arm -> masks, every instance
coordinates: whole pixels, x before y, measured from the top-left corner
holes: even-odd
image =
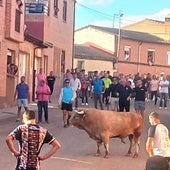
[[[39,160],[45,160],[52,156],[53,155],[59,150],[61,146],[59,142],[58,142],[55,138],[51,144],[52,146],[51,150],[48,150],[50,151],[45,154],[37,157],[39,157]]]
[[[148,137],[146,144],[146,150],[149,155],[149,157],[153,156],[154,155],[153,152],[153,145],[152,147],[153,143],[153,137]]]
[[[73,96],[71,100],[71,102],[75,100],[76,96],[76,93],[72,88]]]
[[[16,157],[20,156],[20,152],[16,150],[13,143],[14,137],[11,135],[9,135],[6,140],[7,145],[9,149],[15,157]]]
[[[28,98],[28,102],[30,102],[30,97],[29,86],[28,89],[27,94]]]
[[[62,87],[60,94],[58,102],[59,105],[61,105],[63,96],[63,89]]]
[[[78,90],[81,90],[81,83],[79,79],[78,84]]]

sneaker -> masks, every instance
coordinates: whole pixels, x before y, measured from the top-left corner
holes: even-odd
[[[18,118],[17,117],[16,122],[19,122],[20,120],[20,118]]]
[[[48,124],[49,123],[48,120],[44,121]]]
[[[68,127],[67,124],[64,124],[64,128],[67,128]]]
[[[162,109],[162,107],[159,107],[159,109]]]
[[[86,107],[88,104],[89,103],[86,103]]]
[[[84,103],[81,104],[84,105]]]
[[[167,110],[167,107],[165,107],[165,110]]]

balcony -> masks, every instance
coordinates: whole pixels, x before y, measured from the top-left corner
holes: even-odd
[[[47,1],[42,2],[44,3],[40,2],[42,3],[37,2],[36,4],[36,2],[32,3],[26,3],[25,5],[25,9],[26,15],[29,14],[40,14],[47,15],[48,17],[49,13],[49,6]]]
[[[45,18],[49,16],[49,2],[44,0],[45,1],[41,0],[37,1],[33,0],[30,0],[25,3],[25,21],[26,29],[27,27],[26,33],[42,41],[44,41],[44,27],[46,19]]]

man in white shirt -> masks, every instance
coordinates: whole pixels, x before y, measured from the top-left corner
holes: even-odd
[[[160,122],[159,114],[156,112],[151,112],[149,115],[149,121],[151,125],[151,126],[148,131],[148,136],[146,144],[146,150],[148,153],[150,158],[151,157],[155,155],[159,155],[168,158],[170,158],[170,146],[169,131],[167,127]]]
[[[73,73],[73,77],[70,81],[70,85],[73,89],[76,94],[75,103],[75,108],[78,108],[78,99],[80,92],[81,88],[81,84],[80,79],[77,78],[77,73]]]
[[[168,91],[169,81],[167,80],[165,75],[164,75],[162,80],[160,80],[159,85],[160,99],[160,104],[159,109],[162,109],[163,101],[164,99],[164,108],[167,109],[167,103],[168,95]]]
[[[150,87],[151,95],[151,99],[152,101],[154,96],[154,104],[156,107],[157,100],[157,96],[159,85],[159,81],[156,77],[156,75],[154,75],[153,74],[152,79],[150,82]]]

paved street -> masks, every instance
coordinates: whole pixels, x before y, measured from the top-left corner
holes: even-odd
[[[149,126],[148,121],[147,113],[156,110],[160,113],[162,121],[170,128],[170,116],[169,110],[159,110],[158,107],[154,107],[152,102],[148,102],[146,106],[145,119],[145,127],[144,131],[142,135],[141,144],[141,149],[139,154],[139,158],[133,158],[124,156],[127,152],[129,145],[128,139],[125,139],[126,144],[121,143],[119,139],[110,139],[110,150],[111,156],[108,160],[102,157],[96,157],[95,155],[97,147],[96,146],[96,142],[89,138],[85,131],[80,130],[74,127],[63,128],[62,118],[62,114],[61,110],[57,108],[55,103],[50,104],[49,109],[49,124],[43,123],[42,122],[42,126],[48,128],[51,133],[59,140],[62,146],[58,153],[57,153],[51,158],[43,162],[41,162],[42,170],[128,170],[126,169],[135,170],[143,170],[146,162],[147,156],[145,149],[145,145],[147,134],[147,130]],[[15,123],[16,107],[13,108],[3,109],[0,110],[0,132],[1,136],[0,140],[1,144],[0,153],[1,153],[0,166],[0,170],[13,170],[16,164],[16,160],[9,151],[6,146],[5,139],[8,133],[20,123]],[[37,111],[37,108],[35,102],[28,107]],[[42,151],[42,152],[46,151],[50,147],[45,146]],[[93,103],[91,99],[89,107],[93,107]],[[102,148],[102,153],[104,156],[104,148]],[[132,104],[131,110],[133,110],[133,106]],[[170,105],[168,101],[169,109]],[[86,105],[82,107],[87,107]]]

